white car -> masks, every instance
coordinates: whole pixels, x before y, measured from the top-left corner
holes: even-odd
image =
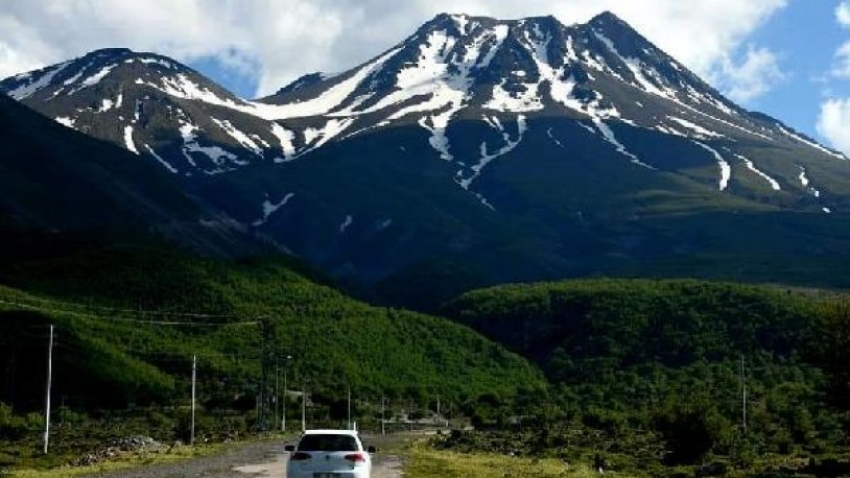
[[[307,430],[301,436],[297,446],[288,445],[284,449],[290,453],[286,473],[287,478],[370,478],[372,465],[370,455],[376,451],[374,447],[364,448],[357,432],[350,430]]]

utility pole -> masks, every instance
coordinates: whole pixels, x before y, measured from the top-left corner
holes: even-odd
[[[279,412],[280,408],[279,403],[280,398],[279,379],[279,356],[275,355],[275,377],[274,400],[274,407],[275,423],[277,423],[280,415]]]
[[[54,339],[54,326],[50,324],[50,333],[48,353],[48,361],[46,387],[45,410],[45,428],[43,440],[43,452],[46,456],[48,452],[50,424],[51,402],[52,372],[52,362]]]
[[[259,412],[260,430],[263,432],[268,432],[269,384],[268,376],[270,367],[270,347],[272,340],[275,336],[274,330],[274,326],[269,317],[261,317],[259,323],[261,330],[261,382],[258,396],[260,409]]]
[[[385,397],[382,393],[381,400],[381,435],[385,435]]]
[[[268,325],[265,320],[260,321],[261,333],[261,381],[258,396],[259,418],[259,427],[261,432],[266,432],[267,428],[267,345]]]
[[[281,401],[282,403],[281,432],[286,432],[286,401],[288,393],[287,386],[287,368],[288,362],[292,357],[289,355],[287,355],[284,364],[284,388],[283,397]]]
[[[352,429],[351,410],[351,389],[349,385],[348,389],[347,402],[347,429],[350,430]]]
[[[306,402],[307,398],[306,391],[306,383],[302,381],[302,415],[301,419],[302,423],[302,432],[306,432]]]
[[[745,359],[742,354],[741,361],[741,371],[742,399],[742,423],[743,431],[746,435],[747,429],[747,390],[746,386],[745,365]]]
[[[195,437],[195,421],[196,399],[196,383],[197,361],[197,356],[193,354],[192,369],[192,375],[191,398],[191,417],[190,440],[190,445],[194,445]]]

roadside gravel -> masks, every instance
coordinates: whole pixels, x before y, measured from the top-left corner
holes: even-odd
[[[258,473],[247,473],[238,471],[237,468],[261,464],[271,464],[279,461],[282,470],[283,466],[283,442],[260,442],[235,445],[218,455],[159,465],[155,465],[129,470],[96,474],[91,476],[106,478],[251,478],[260,478],[264,476],[262,470]],[[279,477],[284,475],[264,475]]]

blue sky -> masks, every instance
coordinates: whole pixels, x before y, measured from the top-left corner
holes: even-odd
[[[841,27],[836,18],[837,2],[818,0],[794,0],[754,31],[747,42],[767,47],[776,54],[778,65],[782,75],[764,95],[747,101],[745,106],[751,109],[764,112],[784,121],[799,130],[813,137],[819,136],[816,127],[822,101],[831,97],[850,97],[850,79],[836,77],[830,73],[836,61],[836,52],[844,42],[850,41],[850,29]]]
[[[850,0],[300,0],[147,0],[140,2],[105,0],[4,0],[0,18],[0,78],[79,56],[97,48],[122,47],[165,54],[187,63],[239,95],[250,98],[271,93],[302,74],[315,71],[340,72],[374,57],[412,33],[419,25],[441,12],[492,16],[504,19],[553,14],[565,23],[583,22],[604,10],[610,10],[631,24],[634,28],[747,109],[765,112],[823,143],[850,153]]]

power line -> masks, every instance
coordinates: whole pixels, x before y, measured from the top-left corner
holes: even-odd
[[[75,307],[86,309],[99,310],[115,313],[127,313],[131,314],[138,313],[154,315],[180,316],[185,317],[208,318],[236,318],[240,316],[236,314],[223,314],[190,312],[175,312],[133,309],[126,309],[111,307],[83,304],[44,298],[40,297],[28,297],[26,301],[44,303]],[[0,299],[0,303],[4,302]]]
[[[260,321],[212,323],[206,323],[190,321],[167,321],[119,318],[115,317],[111,318],[77,311],[52,308],[17,302],[12,302],[0,299],[0,305],[5,305],[22,309],[59,314],[63,314],[73,316],[101,320],[107,322],[114,322],[131,323],[152,325],[173,326],[216,327],[259,325]],[[160,311],[131,311],[141,315],[162,315],[167,316],[171,314]],[[205,317],[211,318],[224,316],[206,316],[202,314],[174,314],[175,316],[192,317],[200,318]]]

